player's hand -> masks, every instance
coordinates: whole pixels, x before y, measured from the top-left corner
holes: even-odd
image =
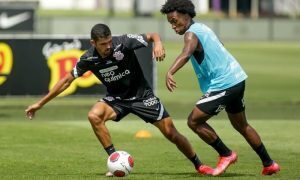
[[[41,105],[37,103],[34,104],[29,106],[28,107],[25,111],[26,115],[30,120],[33,119],[36,111],[41,108]]]
[[[156,60],[157,61],[163,61],[165,57],[165,50],[161,41],[157,42],[154,42],[153,52],[153,56]]]
[[[167,87],[170,92],[173,92],[175,88],[177,88],[176,82],[173,77],[173,76],[169,71],[166,76],[166,85]]]

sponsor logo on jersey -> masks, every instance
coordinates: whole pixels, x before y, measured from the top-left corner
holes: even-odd
[[[111,60],[107,60],[106,63],[107,64],[111,64],[113,62]]]
[[[152,97],[146,100],[143,100],[143,104],[148,107],[151,106],[152,106],[159,103],[158,99],[156,97]]]
[[[119,61],[122,60],[123,60],[124,56],[124,54],[120,51],[116,51],[115,53],[114,51],[113,57],[115,57],[115,59]]]
[[[82,60],[92,61],[93,60],[97,60],[98,58],[98,56],[90,56]]]
[[[245,72],[243,71],[239,71],[241,72],[236,73],[235,76],[236,79],[239,79],[240,77],[245,75]]]
[[[114,51],[118,51],[116,50],[121,47],[122,44],[118,44],[114,49]]]
[[[245,102],[243,98],[241,101],[242,102],[242,106],[245,107]]]
[[[148,44],[144,39],[142,36],[143,35],[131,34],[127,34],[128,39],[129,38],[133,38],[137,40],[143,44],[143,45],[147,46]]]
[[[219,105],[216,111],[215,110],[216,113],[220,112],[227,107],[224,105]]]
[[[115,100],[115,98],[111,96],[107,96],[107,97],[102,98],[110,102]]]
[[[53,44],[53,45],[49,42],[45,44],[43,48],[43,52],[47,59],[47,63],[51,73],[49,89],[52,89],[56,83],[66,75],[66,74],[71,72],[73,68],[76,64],[78,60],[84,52],[84,51],[75,48],[81,47],[81,43],[77,43],[74,39],[73,43],[63,42],[61,45],[57,44]],[[95,84],[99,84],[99,80],[91,73],[93,72],[88,71],[82,76],[76,79],[70,86],[70,87],[60,94],[60,96],[65,96],[74,93],[78,87],[86,88],[94,85]]]
[[[235,61],[234,61],[230,63],[230,66],[231,70],[237,69],[236,68],[240,65]]]
[[[104,79],[104,81],[109,83],[112,82],[117,81],[130,74],[130,72],[128,69],[124,71],[116,74],[115,71],[105,72],[107,73],[102,73],[101,75]]]
[[[118,66],[113,66],[103,69],[99,70],[100,73],[105,73],[118,69]]]
[[[0,85],[4,83],[7,79],[7,77],[11,72],[13,64],[13,56],[12,51],[9,45],[8,45],[4,43],[0,43]]]

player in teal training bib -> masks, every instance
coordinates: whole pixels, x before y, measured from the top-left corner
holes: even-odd
[[[180,35],[184,35],[184,45],[183,49],[168,71],[166,77],[166,85],[169,91],[174,91],[177,86],[173,76],[181,68],[190,60],[192,64],[199,82],[200,88],[204,94],[198,101],[188,117],[188,126],[203,140],[217,151],[219,155],[219,160],[212,174],[214,176],[222,175],[229,166],[237,161],[237,153],[233,151],[225,145],[216,132],[206,121],[224,109],[233,127],[245,138],[248,143],[261,159],[263,167],[262,172],[263,175],[271,175],[280,171],[280,166],[274,161],[270,157],[260,137],[256,131],[247,121],[245,110],[244,97],[246,74],[237,61],[225,48],[211,29],[202,23],[195,23],[193,19],[196,15],[194,5],[191,0],[167,0],[162,7],[161,12],[167,15],[167,19],[174,31]],[[202,174],[209,174],[204,169]]]
[[[204,54],[199,56],[195,52],[191,57],[191,61],[200,85],[200,87],[203,93],[222,90],[229,88],[243,81],[247,78],[246,74],[239,64],[231,54],[225,49],[223,45],[218,39],[213,31],[205,25],[200,23],[193,23],[186,32],[191,32],[195,34],[202,46],[203,51],[202,54]]]

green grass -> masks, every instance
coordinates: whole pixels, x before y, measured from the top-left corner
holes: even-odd
[[[104,174],[107,170],[105,165],[107,156],[93,134],[88,121],[51,121],[49,116],[49,121],[41,121],[37,119],[33,121],[26,121],[21,119],[14,122],[2,122],[0,128],[1,146],[0,169],[1,179],[105,179]],[[196,174],[191,163],[171,144],[163,138],[157,129],[138,120],[127,120],[120,123],[109,122],[108,126],[110,130],[116,147],[131,153],[135,160],[135,165],[133,173],[129,177],[132,179],[186,179],[205,178]],[[268,121],[258,120],[251,123],[260,133],[272,157],[278,161],[282,167],[282,171],[271,178],[280,179],[295,179],[299,177],[298,166],[300,162],[299,155],[299,151],[300,146],[295,137],[298,131],[299,121],[285,120],[278,120]],[[233,130],[228,121],[212,121],[211,123],[218,131],[227,145],[238,152],[240,161],[228,169],[226,173],[217,179],[229,178],[232,179],[251,179],[260,178],[261,165],[259,159],[238,133]],[[210,165],[214,166],[217,160],[217,154],[213,151],[211,147],[206,145],[191,132],[186,125],[185,121],[175,121],[175,125],[192,143],[199,155],[202,161]],[[141,129],[149,130],[154,136],[149,139],[138,139],[134,137],[134,133]],[[283,127],[289,130],[282,130]]]
[[[86,97],[74,97],[58,98],[48,104],[38,112],[35,120],[31,121],[25,118],[24,110],[30,104],[41,97],[0,97],[0,179],[105,179],[104,174],[106,170],[106,154],[94,135],[86,117],[89,110],[99,97],[88,96]],[[254,126],[261,136],[270,154],[282,167],[282,171],[271,179],[296,179],[300,177],[299,169],[300,163],[299,142],[297,133],[300,126],[300,98],[299,93],[300,83],[300,43],[278,42],[252,42],[248,43],[229,43],[225,45],[239,61],[249,76],[245,95],[247,111],[250,124]],[[207,178],[195,174],[192,165],[175,147],[162,137],[156,128],[139,120],[134,116],[129,116],[119,123],[108,123],[115,146],[119,149],[129,151],[135,159],[135,169],[128,179],[192,179]],[[164,84],[166,71],[181,50],[182,44],[172,42],[165,45],[167,52],[167,57],[166,61],[158,63],[158,86],[157,93],[174,119],[175,126],[191,141],[202,161],[214,167],[217,160],[217,154],[188,128],[185,119],[201,95],[192,67],[188,64],[174,76],[179,87],[172,93],[167,91]],[[209,121],[227,145],[238,152],[239,162],[233,166],[222,176],[214,179],[260,179],[261,164],[258,158],[245,141],[231,126],[223,111],[221,114]],[[134,133],[142,129],[150,131],[154,136],[149,139],[134,139]]]

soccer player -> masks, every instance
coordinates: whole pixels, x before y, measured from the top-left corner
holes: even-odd
[[[107,95],[96,103],[91,109],[88,114],[88,118],[90,122],[95,134],[109,156],[115,151],[109,131],[105,124],[108,120],[119,121],[131,112],[147,122],[152,124],[157,127],[166,138],[177,146],[177,147],[186,157],[192,161],[198,173],[211,175],[213,171],[212,168],[201,163],[195,152],[187,139],[183,135],[178,132],[173,123],[171,118],[165,108],[160,101],[154,94],[144,77],[136,56],[134,50],[142,47],[146,47],[150,41],[154,43],[153,54],[157,61],[162,61],[165,56],[164,48],[159,35],[156,33],[138,34],[127,34],[119,36],[112,36],[109,27],[104,24],[96,24],[91,31],[91,48],[85,53],[81,57],[71,72],[59,81],[46,95],[33,105],[31,105],[25,110],[28,118],[31,119],[34,117],[36,111],[44,106],[48,102],[69,87],[73,80],[81,76],[87,71],[91,71],[107,88]],[[106,175],[111,177],[111,174]]]
[[[244,95],[246,74],[234,57],[228,52],[212,30],[204,24],[194,22],[193,19],[196,15],[193,3],[189,0],[167,0],[161,9],[161,13],[166,14],[168,22],[177,34],[184,35],[184,46],[182,51],[168,71],[166,77],[166,85],[169,91],[173,91],[177,87],[173,75],[187,63],[190,58],[201,88],[204,95],[199,99],[188,118],[188,126],[203,140],[217,151],[219,155],[219,161],[212,175],[216,176],[222,174],[229,165],[237,162],[237,154],[226,146],[219,137],[211,126],[206,121],[224,109],[225,109],[232,125],[246,140],[253,149],[258,155],[262,161],[263,166],[262,175],[270,175],[279,171],[280,169],[279,165],[271,159],[267,151],[258,134],[252,126],[248,124],[245,113],[245,107],[243,97]]]

